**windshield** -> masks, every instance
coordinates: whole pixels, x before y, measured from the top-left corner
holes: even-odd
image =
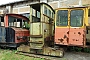
[[[59,10],[57,13],[56,25],[59,26],[67,26],[68,24],[68,10]]]
[[[8,22],[9,26],[10,27],[14,27],[25,28],[29,28],[29,25],[27,24],[29,24],[27,20],[24,20],[20,18],[12,17],[14,16],[9,16],[9,24]]]
[[[70,16],[71,16],[70,19],[70,23],[71,27],[79,27],[83,25],[83,17],[84,11],[82,10],[72,10]]]

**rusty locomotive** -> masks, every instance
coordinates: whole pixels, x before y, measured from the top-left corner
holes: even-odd
[[[72,7],[73,6],[69,7],[56,9],[56,14],[55,23],[56,21],[55,26],[55,44],[59,45],[63,46],[61,45],[66,46],[73,46],[84,47],[82,48],[88,47],[86,48],[90,47],[90,7],[88,6],[82,6]]]
[[[55,12],[51,6],[46,3],[33,3],[31,4],[30,5],[30,40],[27,42],[30,42],[26,45],[23,44],[18,47],[17,50],[20,51],[32,53],[37,54],[41,54],[55,56],[63,57],[64,56],[64,52],[63,48],[59,47],[60,48],[57,48],[53,45],[55,45],[54,41],[55,37],[54,39],[55,32],[53,31],[55,31],[54,18]]]
[[[25,23],[29,23],[29,19],[21,15],[17,14],[3,14],[1,15],[0,16],[0,46],[3,47],[17,47],[21,44],[24,43],[22,44],[26,44],[29,36],[30,36],[29,33],[29,31],[26,26]]]

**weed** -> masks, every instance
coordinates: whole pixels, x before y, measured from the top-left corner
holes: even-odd
[[[82,50],[82,48],[77,47],[74,49],[78,52],[81,52]]]

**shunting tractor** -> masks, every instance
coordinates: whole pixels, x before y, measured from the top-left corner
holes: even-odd
[[[81,48],[83,49],[81,50],[90,49],[90,7],[88,6],[80,6],[82,7],[79,6],[77,7],[72,7],[64,8],[60,8],[56,9],[55,18],[55,42],[54,40],[56,47],[57,45],[57,49],[58,48],[62,46],[65,51],[68,47],[76,47]]]
[[[54,39],[55,32],[54,34],[55,30],[54,23],[54,18],[55,12],[51,6],[46,3],[34,3],[30,4],[30,37],[29,44],[25,45],[24,44],[18,47],[17,50],[20,51],[32,53],[36,54],[40,54],[47,55],[56,56],[63,57],[64,56],[64,52],[62,48],[58,48],[58,49],[54,47],[54,41],[55,37]]]
[[[58,47],[58,45],[61,46],[71,46],[86,47],[90,47],[90,7],[86,6],[81,6],[83,7],[78,6],[80,7],[75,7],[61,8],[56,9],[55,20],[55,43]]]
[[[3,14],[1,15],[0,16],[0,46],[3,47],[15,47],[15,48],[19,46],[21,45],[19,44],[27,44],[29,36],[30,36],[28,28],[29,28],[28,23],[29,25],[29,19],[21,15],[17,14]]]

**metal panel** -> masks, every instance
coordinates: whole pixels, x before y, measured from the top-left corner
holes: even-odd
[[[72,45],[83,45],[84,43],[84,37],[85,39],[84,35],[85,37],[84,28],[70,28],[69,39],[69,44]]]
[[[68,45],[69,32],[69,28],[56,28],[55,31],[55,43],[58,44]]]
[[[5,27],[0,27],[0,44],[2,42],[6,42],[5,36],[6,38],[6,32]]]
[[[90,42],[90,30],[87,30],[87,32],[86,36],[87,42]]]
[[[40,25],[41,27],[40,23],[31,23],[31,34],[29,35],[41,35],[41,28]]]
[[[15,33],[13,29],[11,28],[6,28],[6,42],[15,42]]]
[[[44,38],[48,37],[49,35],[50,37],[50,31],[49,24],[47,24],[43,23],[44,34]]]
[[[30,48],[39,49],[41,49],[43,46],[44,39],[42,38],[31,38],[30,41]]]

